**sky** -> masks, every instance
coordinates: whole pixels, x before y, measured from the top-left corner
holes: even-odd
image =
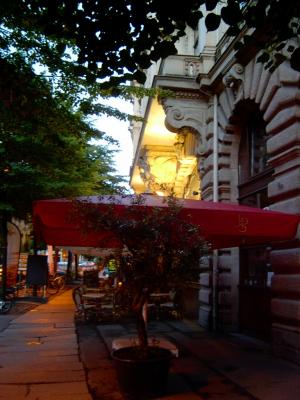
[[[129,129],[129,122],[120,121],[113,117],[101,116],[94,121],[95,127],[102,131],[106,132],[108,135],[115,139],[119,141],[119,147],[120,151],[115,154],[115,164],[117,173],[121,175],[125,175],[129,182],[129,174],[130,168],[132,161],[133,156],[131,136]],[[111,99],[106,103],[111,106],[115,107],[119,110],[124,112],[131,113],[133,112],[131,103],[127,101],[119,99]]]

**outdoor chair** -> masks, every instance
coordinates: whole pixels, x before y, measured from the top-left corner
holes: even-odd
[[[163,316],[176,318],[180,318],[181,312],[180,313],[179,299],[179,295],[175,290],[171,290],[169,294],[169,299],[159,304],[161,315]]]
[[[73,289],[72,294],[73,300],[76,307],[75,314],[75,316],[81,318],[85,321],[87,321],[95,318],[97,314],[97,306],[94,304],[89,304],[85,302],[84,301],[82,295],[82,289],[79,287]]]

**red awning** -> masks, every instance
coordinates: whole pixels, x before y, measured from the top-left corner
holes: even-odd
[[[245,245],[266,244],[274,242],[294,239],[296,234],[298,225],[300,221],[300,216],[296,215],[233,204],[181,199],[180,203],[182,204],[181,217],[199,225],[204,238],[211,243],[213,248],[224,248]],[[34,226],[38,238],[42,239],[49,245],[62,246],[108,248],[122,247],[112,232],[95,233],[95,232],[84,233],[78,223],[70,218],[73,202],[66,199],[55,199],[53,200],[42,200],[34,202],[33,208]],[[112,203],[119,213],[132,204],[136,196],[129,195],[127,196],[92,196],[78,199],[96,204],[101,209]],[[145,195],[145,201],[139,206],[144,207],[168,207],[161,196]]]

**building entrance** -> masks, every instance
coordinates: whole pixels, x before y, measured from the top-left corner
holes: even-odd
[[[241,332],[258,338],[264,340],[271,340],[271,311],[270,307],[271,301],[271,289],[270,289],[272,273],[268,259],[268,248],[264,247],[258,247],[250,249],[242,249],[240,255],[240,264],[239,307],[239,324]]]

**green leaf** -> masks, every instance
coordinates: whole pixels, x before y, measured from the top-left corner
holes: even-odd
[[[221,16],[224,22],[229,25],[236,25],[241,20],[242,16],[241,10],[240,10],[239,6],[235,3],[229,3],[229,4],[221,9]]]
[[[270,60],[270,55],[268,53],[264,52],[257,58],[257,62],[265,63],[268,62],[269,58]]]
[[[208,31],[212,31],[216,30],[219,26],[221,21],[221,17],[220,16],[213,13],[211,13],[207,15],[205,19],[205,23],[207,30]]]
[[[206,9],[207,11],[211,11],[214,10],[218,3],[218,0],[205,0]]]
[[[145,73],[139,70],[137,70],[133,75],[133,79],[137,81],[138,83],[143,84],[144,84],[146,80],[146,76]]]
[[[240,28],[239,30],[238,26],[230,26],[227,31],[227,34],[230,36],[238,36],[240,32]]]
[[[203,16],[203,13],[200,11],[196,11],[198,12],[195,12],[189,16],[187,16],[187,20],[186,21],[187,25],[189,25],[192,29],[197,30],[199,21]]]

